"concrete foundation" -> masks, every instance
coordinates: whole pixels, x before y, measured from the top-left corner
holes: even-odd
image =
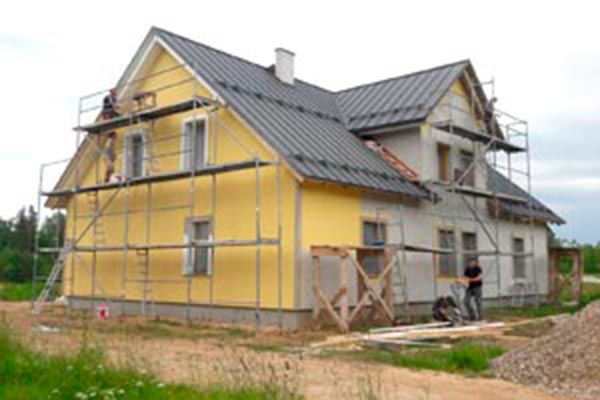
[[[240,324],[254,324],[256,320],[255,310],[250,308],[215,305],[211,306],[194,304],[189,307],[189,317],[194,320],[201,321],[213,321]],[[294,310],[282,310],[282,325],[285,330],[305,329],[311,326],[312,309],[298,309]],[[111,315],[142,315],[141,303],[137,301],[131,301],[113,300],[107,301],[96,299],[94,305],[107,304]],[[185,304],[169,303],[154,303],[154,305],[148,305],[147,311],[148,315],[166,316],[182,318],[188,318],[188,308]],[[484,314],[486,309],[514,306],[513,299],[509,297],[489,298],[483,300]],[[261,310],[261,326],[269,326],[273,327],[279,325],[279,312],[275,310]],[[432,302],[410,303],[410,312],[412,316],[427,316],[431,315]],[[78,309],[90,309],[92,305],[92,299],[81,297],[68,297],[69,308]],[[534,305],[536,301],[536,296],[525,296],[523,300],[523,305]],[[404,305],[395,305],[396,315],[401,317],[405,310]],[[538,304],[543,304],[546,300],[546,296],[537,296]]]

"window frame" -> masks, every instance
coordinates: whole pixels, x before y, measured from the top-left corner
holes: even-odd
[[[207,255],[208,263],[207,261],[206,271],[197,271],[195,263],[195,251],[198,249],[191,247],[184,249],[183,267],[182,271],[184,276],[212,276],[214,263],[214,247],[206,247],[208,253]],[[186,244],[190,244],[194,237],[194,228],[197,223],[209,223],[209,231],[208,240],[210,241],[214,240],[214,227],[213,218],[209,216],[197,216],[199,217],[187,218],[186,221],[186,231],[184,237],[184,241]]]
[[[478,251],[479,249],[478,237],[477,232],[469,231],[461,231],[460,236],[463,254],[463,264],[466,266],[473,259],[479,263],[479,254],[466,254],[465,251]],[[471,249],[467,249],[465,246],[466,241],[464,237],[470,235],[474,237],[475,248]]]
[[[436,277],[439,278],[452,279],[456,278],[460,276],[460,272],[458,264],[458,258],[456,253],[457,243],[457,229],[452,226],[438,226],[435,230],[437,247],[441,249],[447,249],[441,246],[441,235],[440,237],[442,231],[452,232],[453,237],[454,241],[454,248],[452,248],[453,254],[439,254],[435,257],[436,263]],[[446,257],[444,256],[451,257],[454,261],[454,275],[450,273],[448,274],[442,273],[441,269],[442,261],[442,257]]]
[[[209,145],[209,120],[207,115],[197,115],[196,116],[192,116],[182,119],[181,125],[180,160],[180,169],[183,171],[191,171],[195,166],[195,160],[192,159],[192,152],[186,149],[186,126],[195,122],[201,121],[204,126],[203,155],[203,166],[209,165],[208,161],[209,151],[208,147]],[[190,150],[193,143],[192,138],[190,140]]]
[[[388,220],[385,218],[378,218],[368,217],[362,216],[360,222],[360,243],[364,246],[368,246],[365,242],[365,225],[370,224],[381,225],[377,227],[377,233],[378,237],[381,234],[383,238],[380,240],[387,244],[388,238],[387,230],[388,226]],[[363,267],[368,274],[377,274],[381,272],[382,268],[384,268],[384,261],[383,256],[367,256],[363,261]],[[370,261],[366,261],[371,257],[375,257],[379,258],[379,267],[376,272],[374,269],[372,272],[367,264]]]
[[[146,167],[147,149],[147,145],[146,130],[141,128],[128,131],[124,137],[124,146],[122,169],[123,176],[127,178],[133,178],[146,176],[148,171]],[[142,154],[140,175],[133,175],[134,166],[133,153],[133,137],[141,137],[142,141]]]
[[[511,246],[513,254],[512,259],[513,264],[512,273],[513,280],[523,280],[527,279],[526,262],[525,253],[526,255],[526,245],[525,238],[520,236],[513,236],[511,239]],[[522,245],[522,252],[517,253],[515,245],[516,241],[521,241]],[[516,274],[517,270],[517,261],[522,264],[522,276]]]
[[[436,149],[437,161],[438,165],[437,174],[438,181],[448,183],[450,182],[451,178],[452,165],[451,160],[451,145],[441,142],[437,142]],[[445,155],[445,161],[443,164],[441,155],[442,153],[442,149]]]
[[[472,163],[476,162],[475,153],[465,150],[461,149],[459,153],[460,163],[461,169],[455,169],[455,176],[457,171],[460,171],[460,175],[453,178],[456,180],[469,168]],[[476,172],[477,164],[475,164],[470,170],[468,174],[464,177],[463,181],[459,183],[461,186],[474,187],[476,186]],[[467,157],[471,159],[468,165],[464,165],[464,161],[465,161]]]

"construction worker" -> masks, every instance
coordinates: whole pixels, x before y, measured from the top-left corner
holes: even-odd
[[[110,182],[112,176],[115,170],[116,150],[115,148],[116,144],[116,133],[117,132],[113,131],[108,134],[108,138],[104,146],[102,154],[104,160],[105,166],[105,174],[104,181],[105,183]]]
[[[493,97],[485,104],[485,109],[484,122],[487,130],[490,135],[496,135],[494,121],[495,108],[495,104],[497,101],[497,97]]]
[[[473,321],[482,319],[482,287],[483,283],[482,278],[482,269],[479,265],[477,259],[471,259],[464,271],[463,283],[468,284],[464,300],[464,304],[470,319]],[[472,300],[474,300],[475,306],[475,311],[472,306]]]
[[[114,88],[109,90],[109,93],[103,98],[101,114],[101,118],[104,120],[110,120],[121,115],[118,111],[118,104],[116,95],[116,91]]]

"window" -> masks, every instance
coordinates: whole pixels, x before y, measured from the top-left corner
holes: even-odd
[[[438,268],[438,275],[445,277],[454,277],[458,276],[457,265],[455,251],[456,251],[455,244],[455,234],[453,230],[447,229],[440,229],[438,232],[438,237],[439,247],[445,250],[449,250],[453,252],[452,254],[440,254],[438,258],[439,263]]]
[[[464,257],[464,264],[466,265],[472,260],[478,261],[478,255],[473,253],[477,251],[477,238],[476,233],[470,232],[462,232],[462,241],[463,251],[465,252]]]
[[[362,239],[363,245],[370,246],[383,244],[386,240],[386,224],[381,222],[369,221],[363,221],[362,232]],[[376,274],[381,271],[383,262],[383,256],[370,255],[372,256],[366,256],[363,260],[363,266],[368,274]]]
[[[461,168],[455,170],[455,179],[459,179],[468,169],[469,171],[463,178],[461,182],[458,183],[461,185],[475,187],[475,166],[472,166],[474,160],[474,156],[471,152],[461,151],[460,156],[460,160]]]
[[[193,119],[185,122],[183,126],[182,139],[182,169],[200,169],[206,165],[207,149],[207,128],[206,120],[202,119]]]
[[[134,132],[126,135],[125,146],[124,175],[128,177],[138,177],[144,175],[145,141],[143,132]]]
[[[186,249],[184,271],[184,275],[210,275],[212,268],[212,263],[213,247],[194,247],[189,249]],[[188,225],[187,240],[190,244],[195,241],[212,241],[212,225],[210,220],[206,219],[194,219]]]
[[[440,181],[447,182],[449,181],[450,159],[449,155],[450,151],[450,146],[440,143],[439,142],[437,146],[438,162],[438,178]]]
[[[513,278],[522,279],[526,278],[525,261],[525,243],[523,238],[513,238]]]

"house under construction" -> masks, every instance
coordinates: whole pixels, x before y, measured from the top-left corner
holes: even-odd
[[[64,163],[44,164],[39,191],[46,207],[66,209],[65,245],[61,248],[38,248],[38,252],[56,254],[56,261],[35,308],[47,300],[53,286],[59,283],[72,308],[93,308],[102,302],[115,314],[178,315],[193,319],[241,321],[299,327],[325,318],[345,331],[356,321],[376,315],[390,321],[427,307],[440,295],[456,294],[462,287],[455,282],[469,258],[477,258],[484,271],[484,300],[491,304],[519,304],[543,301],[549,291],[548,224],[564,221],[531,195],[528,123],[496,108],[492,82],[480,82],[469,60],[334,92],[294,78],[294,53],[277,48],[275,65],[265,67],[163,30],[152,27],[115,87],[118,112],[111,118],[98,118],[107,90],[80,98],[76,154]],[[106,176],[106,147],[114,136],[114,171]],[[47,173],[61,167],[60,178],[47,187]]]

